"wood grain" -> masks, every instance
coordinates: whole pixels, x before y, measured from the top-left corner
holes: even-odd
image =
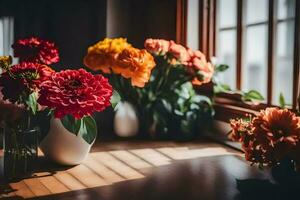
[[[181,143],[174,142],[124,141],[102,142],[96,143],[87,159],[80,165],[66,168],[48,164],[46,166],[42,165],[40,170],[32,177],[13,183],[9,183],[6,187],[12,189],[10,193],[4,194],[2,190],[0,198],[5,197],[27,199],[47,199],[51,200],[72,199],[89,199],[122,200],[127,199],[138,200],[143,199],[147,200],[184,199],[223,199],[221,200],[232,199],[237,193],[235,186],[235,178],[241,178],[265,176],[265,174],[254,167],[251,167],[240,158],[240,153],[232,149],[207,141],[200,141]]]

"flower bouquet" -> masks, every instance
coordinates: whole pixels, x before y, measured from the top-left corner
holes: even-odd
[[[0,106],[5,111],[0,113],[0,119],[3,124],[5,136],[4,145],[6,175],[13,178],[18,177],[25,173],[37,157],[37,149],[39,136],[37,127],[43,123],[48,125],[47,129],[43,127],[47,132],[50,127],[49,133],[43,140],[43,144],[47,144],[47,149],[43,148],[45,155],[55,159],[55,148],[59,149],[58,142],[48,140],[50,133],[66,130],[79,140],[83,145],[88,146],[88,150],[85,155],[86,156],[92,143],[94,142],[97,134],[97,126],[92,114],[103,110],[110,105],[110,100],[112,93],[112,88],[107,79],[100,75],[94,75],[83,69],[73,70],[67,70],[56,72],[47,65],[54,63],[59,61],[58,50],[54,43],[33,37],[26,39],[18,40],[13,46],[15,57],[19,57],[20,63],[12,66],[12,58],[8,56],[4,56],[0,58],[0,63],[2,70],[0,78],[1,101]],[[74,160],[64,164],[78,164],[84,157],[79,161]],[[67,152],[76,152],[69,149],[72,147],[71,143],[66,147],[70,147]],[[58,135],[56,141],[63,140],[62,136]],[[40,119],[46,112],[49,117]],[[57,124],[61,125],[60,128],[53,131]],[[68,153],[60,151],[61,156]],[[67,146],[64,143],[60,146]]]
[[[179,132],[189,134],[195,132],[196,127],[198,122],[210,117],[213,113],[210,98],[206,96],[196,94],[193,85],[201,85],[210,82],[214,72],[214,68],[200,51],[194,51],[190,49],[171,41],[156,39],[149,39],[145,41],[145,49],[136,49],[123,38],[113,39],[106,38],[89,48],[84,60],[85,65],[92,70],[100,70],[108,76],[113,86],[120,95],[122,100],[130,103],[135,107],[140,123],[140,133],[155,136],[175,137],[180,136]]]
[[[9,179],[23,175],[32,170],[33,164],[37,158],[37,150],[39,133],[39,129],[33,123],[37,113],[41,108],[37,103],[38,94],[42,83],[47,80],[55,72],[45,64],[50,64],[59,61],[58,51],[54,44],[48,41],[41,40],[37,38],[31,38],[29,39],[19,40],[12,46],[14,50],[14,55],[20,59],[20,63],[18,64],[12,65],[12,58],[9,56],[4,56],[0,57],[0,66],[2,70],[0,78],[0,88],[1,98],[0,103],[1,111],[0,118],[4,132],[4,175]]]
[[[275,181],[274,184],[268,181],[258,180],[238,180],[238,188],[241,192],[248,193],[252,193],[254,187],[255,189],[259,185],[263,188],[269,188],[268,191],[273,191],[282,193],[287,192],[293,194],[298,191],[300,184],[300,176],[299,172],[300,160],[300,117],[287,109],[271,108],[267,108],[254,116],[250,116],[246,119],[234,119],[230,122],[232,130],[229,136],[233,141],[240,142],[245,153],[245,159],[253,164],[257,164],[260,168],[269,167],[271,168],[272,176]]]

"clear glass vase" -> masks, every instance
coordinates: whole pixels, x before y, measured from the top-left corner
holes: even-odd
[[[4,158],[3,169],[4,176],[6,180],[18,179],[28,175],[32,173],[36,162],[38,157],[38,148],[39,128],[32,128],[30,125],[30,120],[24,118],[21,122],[12,124],[4,124],[3,129],[4,138],[3,141]],[[24,119],[29,123],[24,127]]]

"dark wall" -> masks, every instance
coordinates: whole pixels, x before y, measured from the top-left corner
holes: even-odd
[[[83,66],[82,60],[86,52],[87,47],[106,36],[106,0],[26,0],[22,1],[18,0],[0,0],[0,16],[13,16],[15,20],[15,38],[22,38],[32,36],[36,36],[54,41],[60,49],[60,53],[61,61],[56,66],[57,69],[68,68],[77,68]]]
[[[38,36],[42,38],[53,40],[59,46],[61,60],[59,64],[56,64],[57,69],[70,68],[77,68],[82,66],[82,59],[86,52],[88,46],[106,37],[125,37],[133,44],[137,47],[143,47],[144,40],[149,37],[171,39],[175,40],[176,36],[176,0],[0,0],[0,16],[13,16],[15,20],[15,38],[22,38],[30,36]]]
[[[149,37],[153,38],[176,39],[176,0],[108,0],[107,21],[107,33],[109,37],[127,37],[129,42],[140,48],[143,47],[144,40]]]

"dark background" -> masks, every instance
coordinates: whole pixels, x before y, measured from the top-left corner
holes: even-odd
[[[83,65],[82,60],[89,46],[106,37],[126,37],[131,44],[142,49],[144,40],[149,37],[156,38],[176,39],[176,0],[0,0],[0,17],[5,16],[12,16],[14,19],[14,38],[18,39],[33,36],[37,36],[44,39],[48,39],[54,41],[60,49],[60,55],[61,61],[54,66],[58,69],[69,68],[77,68]]]

